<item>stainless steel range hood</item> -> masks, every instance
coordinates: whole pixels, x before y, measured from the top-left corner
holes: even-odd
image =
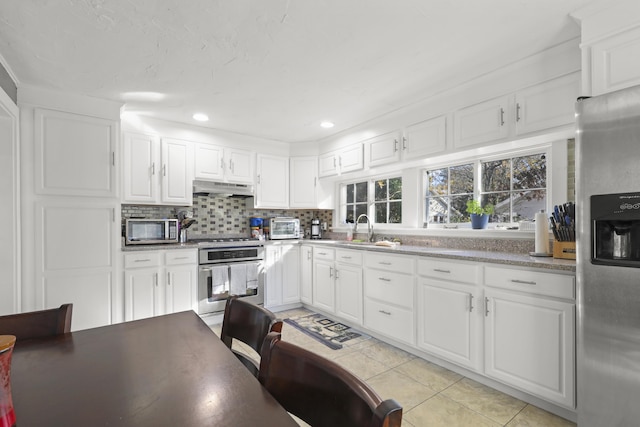
[[[237,197],[239,198],[254,197],[254,189],[252,185],[244,184],[237,184],[220,182],[197,180],[193,180],[193,195],[209,195],[215,197]]]

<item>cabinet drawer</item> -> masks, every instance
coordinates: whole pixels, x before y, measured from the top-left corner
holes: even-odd
[[[367,252],[365,255],[365,267],[380,269],[387,271],[393,271],[411,274],[414,272],[414,260],[412,256],[393,255],[382,253]]]
[[[464,283],[476,284],[480,276],[480,266],[477,264],[469,264],[431,258],[419,259],[417,263],[417,273],[422,276],[454,281]]]
[[[494,267],[485,267],[485,285],[505,289],[521,291],[538,295],[570,299],[575,299],[575,277],[570,275],[564,275],[534,271],[513,269]]]
[[[367,297],[374,298],[378,300],[412,309],[414,298],[414,280],[413,276],[404,274],[375,270],[365,270],[365,294]]]
[[[124,269],[132,268],[153,267],[157,267],[162,265],[162,251],[155,251],[153,252],[140,252],[130,253],[124,254]]]
[[[184,250],[167,251],[165,255],[165,265],[191,264],[197,264],[197,250],[182,249]]]
[[[322,246],[316,246],[313,251],[313,254],[314,260],[334,260],[335,254],[335,249],[331,248],[327,248]]]
[[[364,325],[373,330],[389,336],[393,338],[410,344],[414,344],[414,330],[413,311],[392,306],[366,298],[365,302]]]
[[[336,262],[360,266],[362,265],[362,261],[363,255],[361,251],[357,251],[349,250],[338,249],[335,253],[335,258]]]

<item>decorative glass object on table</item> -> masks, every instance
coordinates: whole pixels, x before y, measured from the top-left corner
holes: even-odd
[[[10,377],[11,359],[16,337],[12,335],[0,335],[0,427],[14,427],[16,424],[16,419],[12,401]]]

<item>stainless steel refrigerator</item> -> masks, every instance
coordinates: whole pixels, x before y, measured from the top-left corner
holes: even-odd
[[[577,406],[579,427],[640,426],[640,86],[608,94],[577,101],[577,126],[576,155],[577,179],[576,185],[578,238],[577,243]]]

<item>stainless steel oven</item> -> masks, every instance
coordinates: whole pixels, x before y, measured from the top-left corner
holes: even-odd
[[[198,314],[204,314],[220,312],[224,311],[227,299],[232,295],[237,295],[255,304],[264,304],[264,248],[261,241],[249,239],[230,239],[232,240],[210,241],[199,243],[198,304]]]

